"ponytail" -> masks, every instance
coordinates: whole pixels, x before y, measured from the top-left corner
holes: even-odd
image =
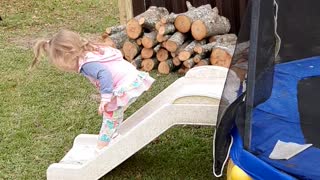
[[[39,58],[42,54],[44,51],[47,55],[48,51],[49,41],[42,39],[44,40],[41,40],[37,41],[33,49],[34,49],[34,58],[32,63],[29,69],[31,69],[38,63],[39,59]]]

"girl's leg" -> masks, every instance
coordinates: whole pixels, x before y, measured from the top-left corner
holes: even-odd
[[[120,107],[118,109],[112,112],[108,112],[103,114],[103,120],[100,131],[97,145],[99,149],[100,149],[108,145],[110,142],[113,136],[116,132],[119,122],[122,122],[123,116],[123,109],[124,108]]]
[[[108,145],[113,137],[115,137],[120,126],[123,121],[124,113],[124,112],[127,108],[130,105],[137,99],[135,98],[130,100],[127,106],[123,107],[118,107],[118,109],[112,112],[108,112],[103,114],[103,121],[102,123],[98,141],[98,148],[100,149]]]

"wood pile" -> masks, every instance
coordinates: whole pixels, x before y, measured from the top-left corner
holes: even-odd
[[[234,51],[237,38],[235,34],[228,34],[230,27],[230,23],[228,19],[220,15],[216,7],[212,8],[210,4],[194,7],[187,1],[187,12],[177,14],[168,12],[167,8],[152,6],[143,13],[129,20],[126,25],[121,25],[107,28],[102,37],[106,43],[121,50],[125,59],[129,61],[139,69],[146,71],[157,69],[160,74],[168,74],[173,71],[180,73],[185,73],[191,68],[204,65],[216,65],[225,67],[229,67]]]

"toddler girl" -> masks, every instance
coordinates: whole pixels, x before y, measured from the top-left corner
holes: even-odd
[[[94,43],[84,40],[76,33],[68,30],[60,30],[51,40],[41,40],[37,42],[34,48],[35,57],[31,67],[33,67],[38,61],[38,59],[42,52],[49,58],[49,61],[59,69],[63,71],[80,73],[90,80],[99,90],[101,94],[101,101],[98,110],[99,114],[103,115],[103,120],[99,135],[97,147],[100,149],[108,145],[112,139],[117,135],[117,130],[122,122],[125,109],[132,103],[145,91],[149,89],[154,80],[148,73],[139,71],[131,64],[122,58],[122,54],[119,50],[106,46],[102,44]]]

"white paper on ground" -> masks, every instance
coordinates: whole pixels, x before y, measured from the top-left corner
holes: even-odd
[[[303,151],[313,145],[311,144],[299,144],[291,142],[284,142],[280,140],[278,140],[273,150],[269,156],[270,159],[285,159],[287,160],[294,156]]]

